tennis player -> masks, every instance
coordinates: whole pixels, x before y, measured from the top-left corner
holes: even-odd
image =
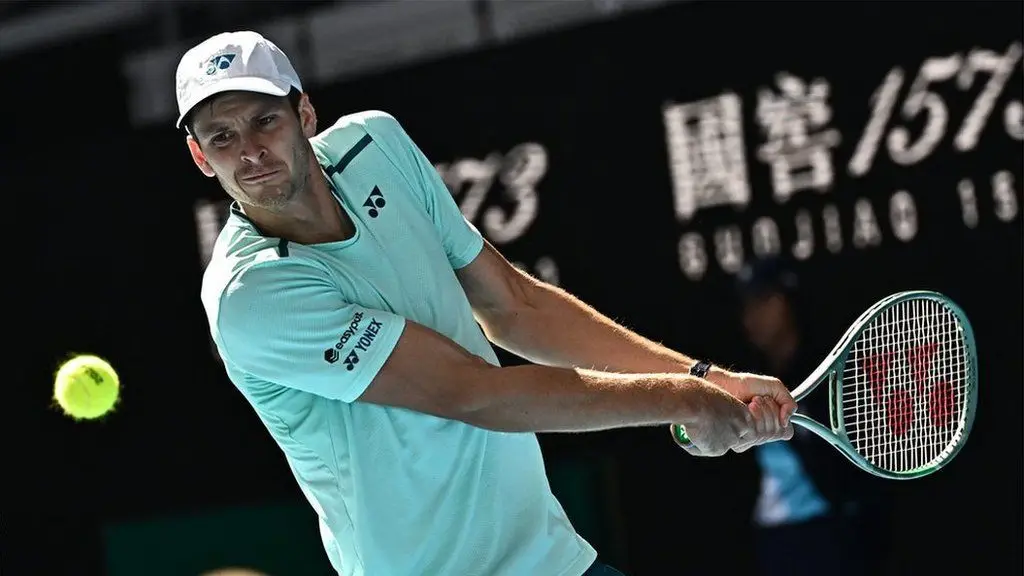
[[[463,216],[437,172],[395,118],[381,111],[346,115],[318,135],[316,113],[285,53],[256,32],[215,35],[185,53],[176,71],[179,123],[196,166],[207,176],[216,178],[234,202],[203,279],[202,297],[213,337],[228,373],[281,448],[302,491],[319,517],[324,544],[334,569],[347,576],[500,575],[567,576],[620,574],[597,560],[597,552],[576,532],[550,490],[535,432],[587,431],[678,422],[685,425],[699,454],[715,456],[792,436],[788,420],[796,405],[779,380],[717,369],[644,339],[609,320],[564,291],[538,281],[512,267]],[[490,343],[528,359],[533,364],[501,368]]]

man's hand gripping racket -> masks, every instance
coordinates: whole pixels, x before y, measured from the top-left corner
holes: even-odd
[[[977,355],[972,329],[964,312],[948,298],[935,292],[915,291],[895,294],[881,300],[860,315],[821,364],[792,394],[797,403],[825,382],[830,396],[830,421],[827,426],[797,412],[792,415],[792,423],[807,429],[834,446],[857,466],[874,475],[892,479],[915,478],[934,473],[953,459],[965,443],[973,423],[978,393]],[[691,452],[694,448],[682,425],[671,426],[673,439]],[[777,408],[777,404],[762,400],[765,406]]]

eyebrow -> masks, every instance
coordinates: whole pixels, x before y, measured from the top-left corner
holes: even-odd
[[[227,123],[214,119],[207,122],[198,119],[195,124],[195,130],[197,134],[212,135],[227,128]],[[261,99],[256,102],[253,108],[254,112],[251,114],[251,118],[263,116],[269,112],[277,110],[282,106],[280,102],[270,99]]]

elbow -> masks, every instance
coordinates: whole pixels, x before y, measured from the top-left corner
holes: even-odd
[[[507,373],[507,369],[492,365],[480,359],[478,365],[467,371],[462,382],[452,387],[446,400],[445,410],[450,418],[475,427],[500,432],[525,432],[507,419],[507,395],[508,387],[501,383]]]
[[[446,386],[441,387],[442,392],[436,396],[435,413],[444,417],[457,420],[476,425],[480,414],[485,413],[491,402],[488,392],[487,382],[496,376],[492,373],[501,369],[476,356],[449,379]]]
[[[514,322],[517,316],[515,311],[487,311],[478,315],[478,321],[486,337],[489,341],[502,347],[508,349],[511,342],[511,335],[515,333],[514,326]]]
[[[499,309],[487,310],[482,311],[478,316],[480,324],[489,340],[505,349],[518,353],[524,351],[528,346],[533,326],[537,326],[543,315],[543,311],[539,305],[544,301],[540,294],[535,294],[537,288],[529,286],[523,288],[522,295],[516,298],[514,302]]]

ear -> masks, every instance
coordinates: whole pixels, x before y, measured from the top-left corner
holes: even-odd
[[[210,177],[214,177],[215,173],[205,156],[198,143],[193,136],[189,135],[185,138],[193,160],[196,165],[205,176]]]
[[[300,98],[298,109],[299,118],[303,133],[306,138],[310,138],[316,135],[317,123],[317,119],[315,110],[309,99],[308,94],[303,93]]]

